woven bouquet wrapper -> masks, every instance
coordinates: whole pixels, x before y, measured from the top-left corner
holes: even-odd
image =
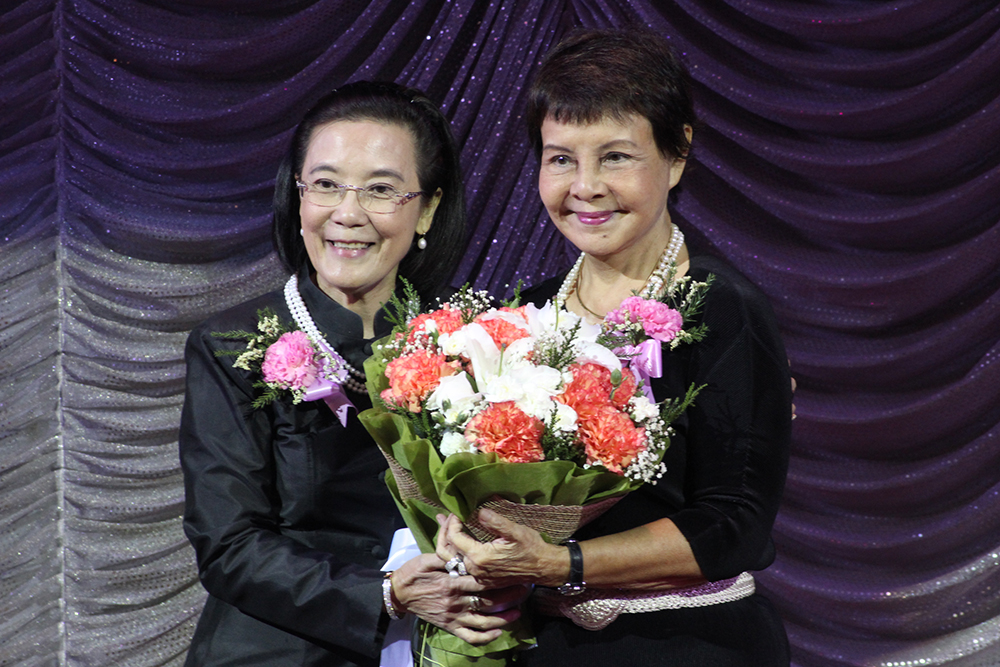
[[[459,453],[442,459],[429,440],[418,438],[405,418],[376,407],[359,414],[361,421],[377,443],[389,464],[386,483],[422,552],[433,553],[438,529],[437,514],[455,514],[478,540],[485,542],[497,537],[475,519],[480,508],[488,508],[511,520],[536,530],[552,543],[562,543],[588,522],[598,517],[631,491],[636,482],[620,475],[597,469],[586,469],[567,461],[546,461],[534,463],[502,463],[494,453]],[[530,648],[535,642],[528,617],[523,614],[520,619],[508,625],[500,638],[482,646],[473,646],[446,631],[428,624],[419,629],[418,652],[446,665],[504,665],[509,652]]]

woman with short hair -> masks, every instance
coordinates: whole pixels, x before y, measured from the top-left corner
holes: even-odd
[[[725,261],[689,253],[680,230],[671,221],[668,202],[684,171],[697,124],[686,69],[663,38],[648,31],[583,31],[561,42],[544,59],[530,92],[527,116],[532,144],[540,161],[538,191],[553,223],[582,253],[572,270],[528,291],[524,297],[539,304],[553,298],[594,324],[634,293],[657,299],[668,285],[671,269],[698,282],[714,276],[696,325],[705,323],[708,333],[702,342],[663,349],[663,375],[650,381],[657,400],[683,396],[689,386],[704,387],[680,421],[664,458],[666,473],[655,485],[645,484],[581,530],[565,545],[548,544],[539,534],[484,510],[478,520],[502,537],[482,545],[463,533],[456,517],[447,518],[447,543],[438,550],[442,560],[461,555],[469,573],[484,586],[535,583],[537,647],[521,655],[526,665],[776,666],[789,664],[788,641],[780,618],[768,600],[755,591],[751,572],[770,566],[775,554],[770,534],[784,486],[790,445],[791,393],[788,365],[773,313],[764,295]]]

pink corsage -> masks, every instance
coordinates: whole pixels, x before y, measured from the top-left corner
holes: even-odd
[[[682,344],[698,342],[704,338],[707,328],[703,323],[685,330],[684,325],[693,321],[700,311],[706,294],[715,277],[709,276],[706,281],[696,282],[686,276],[677,280],[672,280],[660,299],[631,296],[624,299],[618,308],[607,313],[602,325],[606,343],[615,353],[640,379],[642,391],[651,401],[655,401],[650,383],[651,378],[661,378],[663,363],[663,345],[671,350]]]
[[[265,384],[273,384],[286,389],[303,390],[313,384],[319,375],[321,367],[316,351],[307,335],[301,331],[291,331],[283,334],[266,349],[261,369]]]
[[[683,328],[684,319],[680,312],[659,301],[635,296],[624,299],[619,308],[608,313],[605,319],[608,323],[616,325],[620,328],[639,324],[646,335],[661,342],[671,342]]]
[[[261,377],[252,385],[263,392],[251,404],[256,410],[280,398],[286,391],[292,395],[292,404],[321,399],[336,413],[342,424],[346,424],[347,410],[354,407],[341,387],[347,377],[346,361],[329,347],[317,347],[305,332],[281,324],[277,315],[268,308],[258,312],[258,332],[237,331],[212,334],[216,337],[233,340],[245,340],[247,344],[244,350],[218,350],[216,356],[237,356],[232,367],[254,373],[259,373]]]

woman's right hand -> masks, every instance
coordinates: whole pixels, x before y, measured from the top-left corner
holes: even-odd
[[[499,637],[503,626],[519,617],[521,612],[516,606],[525,596],[525,587],[519,586],[488,590],[469,576],[452,577],[445,569],[445,563],[436,554],[422,554],[405,563],[393,572],[391,580],[393,597],[400,610],[414,613],[422,619],[444,629],[471,644],[485,644]],[[504,609],[493,613],[487,613],[486,609]]]

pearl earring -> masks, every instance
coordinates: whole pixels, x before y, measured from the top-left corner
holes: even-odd
[[[301,229],[300,227],[300,236],[304,237],[304,229]]]
[[[422,234],[418,240],[416,245],[419,250],[425,250],[428,244],[426,239]]]

